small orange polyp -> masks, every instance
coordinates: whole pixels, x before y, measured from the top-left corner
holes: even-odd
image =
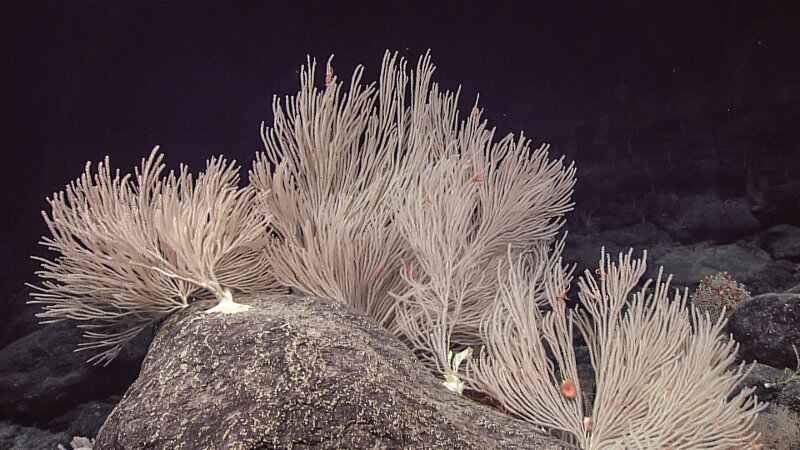
[[[564,380],[561,385],[561,391],[564,396],[568,398],[575,398],[577,391],[576,387],[573,381],[569,380]]]

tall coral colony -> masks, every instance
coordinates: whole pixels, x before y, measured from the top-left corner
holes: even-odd
[[[240,188],[236,163],[213,157],[195,180],[186,166],[166,175],[157,146],[133,174],[112,174],[108,158],[49,199],[51,211],[42,213],[51,235],[40,242],[59,255],[53,259],[37,257],[42,267],[30,302],[42,305],[45,323],[70,319],[86,332],[79,350],[95,350],[90,362],[107,364],[141,331],[199,298],[219,301],[208,313],[247,313],[248,306],[234,301],[243,294],[285,292],[328,298],[362,311],[406,344],[457,395],[466,387],[488,393],[512,414],[584,449],[616,448],[725,449],[757,445],[753,422],[764,407],[748,388],[733,393],[750,368],[733,366],[737,344],[721,335],[726,318],[703,315],[677,291],[670,299],[670,275],[639,283],[646,270],[646,254],[636,260],[630,251],[615,260],[602,249],[597,272],[586,271],[577,282],[578,308],[566,308],[575,270],[561,262],[566,234],[558,235],[572,204],[575,166],[550,157],[547,144],[534,148],[525,136],[496,138],[476,100],[469,113],[462,117],[457,109],[460,92],[443,91],[431,80],[435,69],[426,53],[411,71],[397,53],[385,53],[378,82],[362,84],[363,67],[355,67],[346,92],[329,59],[319,88],[314,59],[301,69],[299,93],[273,101],[274,123],[261,129],[265,151],[256,154],[247,186]],[[578,375],[573,336],[577,329],[587,344],[595,381],[587,384]]]

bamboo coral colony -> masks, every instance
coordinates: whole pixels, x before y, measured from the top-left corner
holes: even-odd
[[[232,305],[232,292],[272,292],[279,289],[336,300],[363,311],[402,340],[457,393],[469,385],[491,395],[522,419],[557,432],[586,448],[727,448],[753,440],[752,422],[762,407],[747,389],[728,400],[728,396],[746,373],[743,367],[728,373],[735,343],[720,343],[721,320],[713,323],[685,305],[685,295],[668,301],[668,283],[656,282],[654,294],[647,294],[647,284],[629,301],[628,296],[644,273],[644,260],[632,260],[630,252],[615,264],[602,253],[597,281],[588,271],[579,284],[580,310],[565,309],[572,274],[560,262],[564,239],[555,240],[571,204],[575,167],[549,158],[548,145],[532,148],[528,139],[511,135],[496,140],[476,101],[466,119],[459,121],[458,92],[441,91],[431,80],[434,69],[428,54],[420,58],[415,71],[406,71],[406,61],[386,52],[378,84],[362,85],[363,67],[356,67],[345,95],[329,58],[322,90],[315,87],[315,61],[300,70],[300,91],[282,102],[275,96],[273,127],[261,126],[265,152],[256,155],[247,188],[239,189],[235,166],[213,158],[195,184],[184,166],[179,175],[158,179],[163,167],[155,149],[132,183],[128,177],[111,177],[107,159],[92,182],[89,166],[84,176],[51,199],[52,215],[43,214],[53,236],[41,242],[62,255],[54,261],[42,259],[41,283],[32,302],[45,305],[45,320],[80,320],[91,341],[81,347],[104,350],[92,360],[109,362],[143,327],[187,305],[190,297],[217,297],[220,310]],[[573,343],[574,324],[587,341],[597,381],[594,402],[587,401],[578,381]],[[478,358],[469,358],[472,346],[483,348]],[[469,347],[454,353],[455,342]]]

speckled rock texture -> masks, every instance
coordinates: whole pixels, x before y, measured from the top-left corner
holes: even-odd
[[[739,344],[739,356],[748,361],[756,360],[761,363],[780,368],[796,369],[798,362],[793,346],[800,352],[800,294],[794,293],[770,293],[757,296],[739,305],[732,313],[728,323],[727,328]]]
[[[556,449],[569,448],[550,437],[538,433],[535,427],[447,391],[436,377],[426,370],[404,345],[364,315],[337,303],[319,299],[279,296],[242,297],[236,300],[254,306],[249,311],[235,314],[204,314],[210,303],[197,303],[168,319],[160,329],[143,364],[140,376],[110,415],[98,434],[95,449],[335,449],[511,449]]]

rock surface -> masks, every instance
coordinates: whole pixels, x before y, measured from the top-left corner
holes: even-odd
[[[401,342],[358,312],[336,303],[314,298],[283,296],[240,297],[239,301],[255,306],[247,312],[228,315],[204,313],[210,304],[197,303],[168,319],[159,331],[144,362],[139,377],[107,419],[97,437],[95,449],[199,449],[344,448],[363,449],[382,448],[471,449],[504,448],[555,449],[569,448],[555,439],[537,432],[537,428],[447,391]]]
[[[23,426],[33,423],[44,424],[72,411],[87,402],[102,401],[111,396],[121,394],[134,381],[147,349],[147,343],[151,336],[149,330],[138,336],[130,346],[123,350],[119,357],[106,367],[95,366],[85,362],[91,355],[86,352],[74,352],[81,340],[82,331],[75,328],[73,323],[60,322],[41,327],[0,349],[0,419],[12,418]],[[49,424],[48,428],[56,428],[56,424]],[[97,431],[93,426],[91,432]]]
[[[774,367],[796,369],[798,364],[797,358],[794,352],[793,345],[800,353],[800,294],[763,294],[755,297],[739,306],[731,315],[727,327],[739,344],[739,356],[746,360],[754,360]]]

